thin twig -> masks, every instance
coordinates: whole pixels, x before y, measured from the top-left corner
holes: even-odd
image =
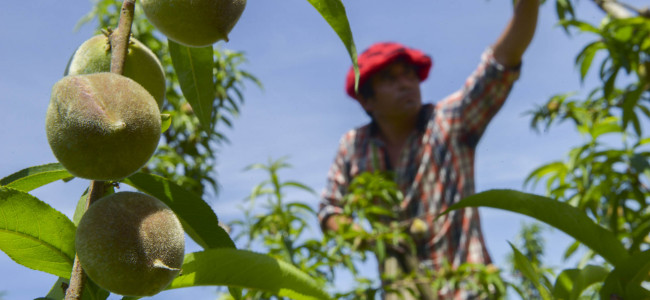
[[[123,74],[124,64],[128,50],[129,39],[134,16],[135,0],[125,0],[122,5],[120,18],[118,28],[110,35],[111,51],[112,54],[111,59],[111,73]]]
[[[601,10],[615,18],[620,19],[629,18],[633,16],[625,5],[623,5],[617,1],[613,0],[592,0]]]
[[[82,268],[78,258],[75,254],[74,263],[69,286],[66,291],[65,300],[77,300],[82,298],[83,290],[85,284],[87,280],[85,273]],[[106,182],[102,181],[91,181],[88,193],[85,210],[87,210],[90,205],[99,199],[105,194],[106,190]]]

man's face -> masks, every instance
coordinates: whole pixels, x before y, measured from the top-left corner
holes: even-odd
[[[374,118],[379,119],[392,119],[396,118],[401,119],[416,117],[422,105],[420,89],[420,80],[413,66],[403,61],[397,61],[390,64],[374,75],[370,79],[369,83],[374,93],[371,97],[359,100],[365,110],[371,113]]]

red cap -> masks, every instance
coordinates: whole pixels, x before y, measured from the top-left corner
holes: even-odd
[[[359,86],[361,86],[373,75],[385,67],[399,58],[403,58],[409,63],[415,66],[418,77],[423,81],[427,78],[432,65],[432,59],[421,51],[409,48],[398,43],[391,42],[375,43],[362,53],[358,58],[358,64],[360,73]],[[356,99],[356,95],[354,87],[354,70],[352,66],[347,74],[345,87],[347,94]]]

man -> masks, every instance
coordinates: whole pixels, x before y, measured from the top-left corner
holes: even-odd
[[[457,266],[466,262],[489,264],[491,260],[484,243],[477,209],[471,208],[458,210],[433,221],[437,216],[452,204],[474,193],[474,156],[477,144],[487,125],[502,105],[519,73],[522,56],[532,39],[537,21],[539,0],[520,0],[515,6],[513,17],[495,43],[483,54],[481,63],[460,90],[434,105],[422,103],[419,83],[426,79],[432,64],[431,59],[420,51],[394,43],[381,43],[373,45],[358,57],[360,72],[359,93],[355,93],[353,70],[349,71],[346,83],[346,92],[359,103],[372,119],[371,124],[349,131],[342,137],[336,158],[328,174],[328,181],[318,215],[323,229],[335,231],[342,225],[353,222],[341,216],[341,200],[347,192],[348,185],[355,176],[365,171],[388,170],[394,172],[396,182],[405,196],[400,208],[411,219],[425,220],[429,229],[425,239],[418,246],[419,265],[436,269],[445,261]],[[465,290],[453,291],[439,291],[440,297],[459,299],[470,297]],[[380,262],[380,268],[386,268],[385,262]]]

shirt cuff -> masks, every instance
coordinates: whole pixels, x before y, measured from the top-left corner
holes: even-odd
[[[484,52],[482,56],[483,60],[487,61],[489,65],[493,66],[496,69],[502,72],[519,72],[521,69],[522,64],[521,61],[518,65],[510,67],[504,65],[500,63],[494,58],[493,49],[489,46]]]
[[[326,228],[325,227],[325,223],[329,217],[343,213],[343,209],[340,207],[335,206],[331,205],[323,205],[318,212],[318,218],[322,229]]]

